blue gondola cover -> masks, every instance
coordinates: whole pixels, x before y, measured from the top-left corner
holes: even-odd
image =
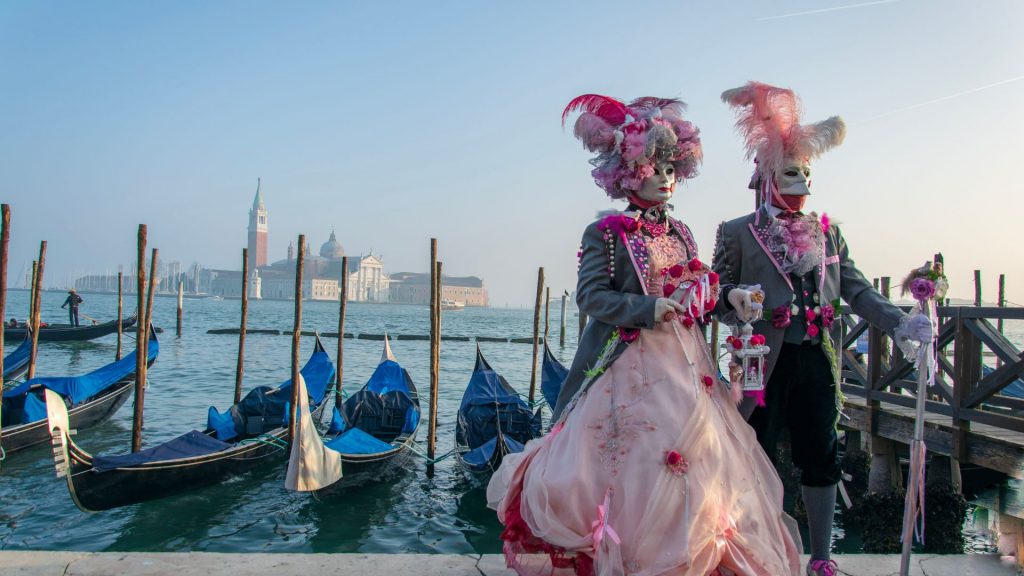
[[[217,452],[229,448],[231,444],[226,443],[194,430],[179,437],[151,448],[134,453],[110,456],[93,456],[93,471],[100,473],[122,467],[139,465],[149,462],[161,461],[200,456]]]

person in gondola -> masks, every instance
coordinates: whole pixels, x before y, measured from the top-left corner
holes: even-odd
[[[69,323],[75,327],[79,326],[78,307],[84,300],[76,293],[75,289],[70,289],[67,297],[61,307],[62,309],[67,308],[69,313]]]
[[[719,295],[718,277],[699,258],[689,227],[669,215],[669,202],[679,182],[695,176],[702,155],[698,129],[682,117],[683,104],[677,100],[645,97],[627,104],[606,96],[584,95],[570,102],[562,118],[580,110],[574,133],[596,157],[592,160],[594,181],[612,198],[627,200],[628,210],[604,215],[585,229],[580,256],[576,303],[590,318],[553,413],[554,426],[546,436],[529,442],[521,453],[507,455],[487,487],[488,502],[504,524],[503,547],[508,565],[520,574],[677,575],[781,576],[799,573],[799,538],[793,521],[782,511],[783,487],[773,467],[737,408],[739,386],[724,383],[700,330]],[[735,287],[729,297],[738,315],[754,316],[753,291]]]

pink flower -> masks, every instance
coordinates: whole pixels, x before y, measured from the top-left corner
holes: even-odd
[[[672,277],[677,279],[681,277],[684,271],[683,266],[677,264],[669,268],[669,273]]]
[[[809,324],[807,327],[806,332],[809,337],[814,338],[818,336],[820,332],[819,327],[815,324]]]
[[[712,377],[708,375],[704,375],[702,378],[703,383],[706,387],[710,388],[714,385],[714,381]]]
[[[817,315],[813,309],[808,308],[806,311],[806,320],[809,322],[813,322],[817,317]]]
[[[628,232],[637,232],[640,228],[640,224],[638,220],[633,218],[628,218],[624,217],[624,229]]]
[[[741,339],[737,338],[736,338],[732,340],[731,344],[734,350],[739,350],[743,347],[743,343]]]
[[[681,454],[674,450],[670,451],[666,454],[666,464],[670,466],[674,466],[681,462],[682,458]]]
[[[695,272],[700,270],[703,266],[703,263],[699,259],[695,258],[688,262],[688,267],[691,272]]]
[[[666,465],[675,476],[681,476],[687,473],[688,469],[688,461],[678,452],[673,450],[666,453],[665,460]]]
[[[751,345],[759,346],[766,344],[766,339],[764,335],[759,334],[755,334],[751,336],[750,341]]]
[[[688,328],[692,327],[694,324],[694,319],[688,316],[682,319],[682,322],[685,327]]]
[[[827,234],[829,230],[830,226],[830,219],[827,213],[823,213],[820,219],[821,227],[823,233]]]
[[[719,284],[720,279],[719,275],[715,272],[712,271],[707,273],[708,280],[711,285]]]
[[[830,305],[826,305],[821,308],[821,321],[822,325],[826,328],[831,328],[835,320],[835,309]]]
[[[916,278],[911,282],[910,289],[912,296],[918,301],[923,302],[932,297],[935,293],[935,283],[926,278]]]
[[[677,288],[676,284],[666,283],[663,287],[663,294],[666,298],[670,297],[674,293]]]
[[[638,338],[640,333],[639,329],[632,329],[620,327],[618,328],[621,340],[628,343],[634,341]]]
[[[771,319],[774,328],[781,329],[788,327],[791,323],[791,313],[789,304],[784,304],[773,309]]]

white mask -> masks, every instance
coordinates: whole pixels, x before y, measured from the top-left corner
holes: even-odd
[[[776,181],[780,195],[790,195],[797,196],[810,195],[809,187],[811,183],[810,178],[811,171],[809,161],[805,159],[789,158],[785,158],[784,167],[776,177]]]
[[[655,165],[655,173],[644,180],[637,194],[639,198],[649,202],[666,203],[672,196],[677,182],[675,170],[674,166],[670,163],[666,162],[660,162]]]

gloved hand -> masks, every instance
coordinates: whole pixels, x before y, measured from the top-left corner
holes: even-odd
[[[656,323],[672,320],[678,314],[684,313],[685,309],[683,305],[670,298],[666,298],[662,297],[657,299],[655,306],[654,319]]]
[[[931,341],[937,331],[933,320],[924,314],[918,312],[901,318],[894,334],[896,342],[905,355],[912,357],[916,352],[919,345]]]
[[[734,310],[738,320],[745,323],[755,320],[760,317],[764,298],[764,292],[760,289],[760,285],[756,285],[744,288],[737,287],[728,292],[728,301]]]

